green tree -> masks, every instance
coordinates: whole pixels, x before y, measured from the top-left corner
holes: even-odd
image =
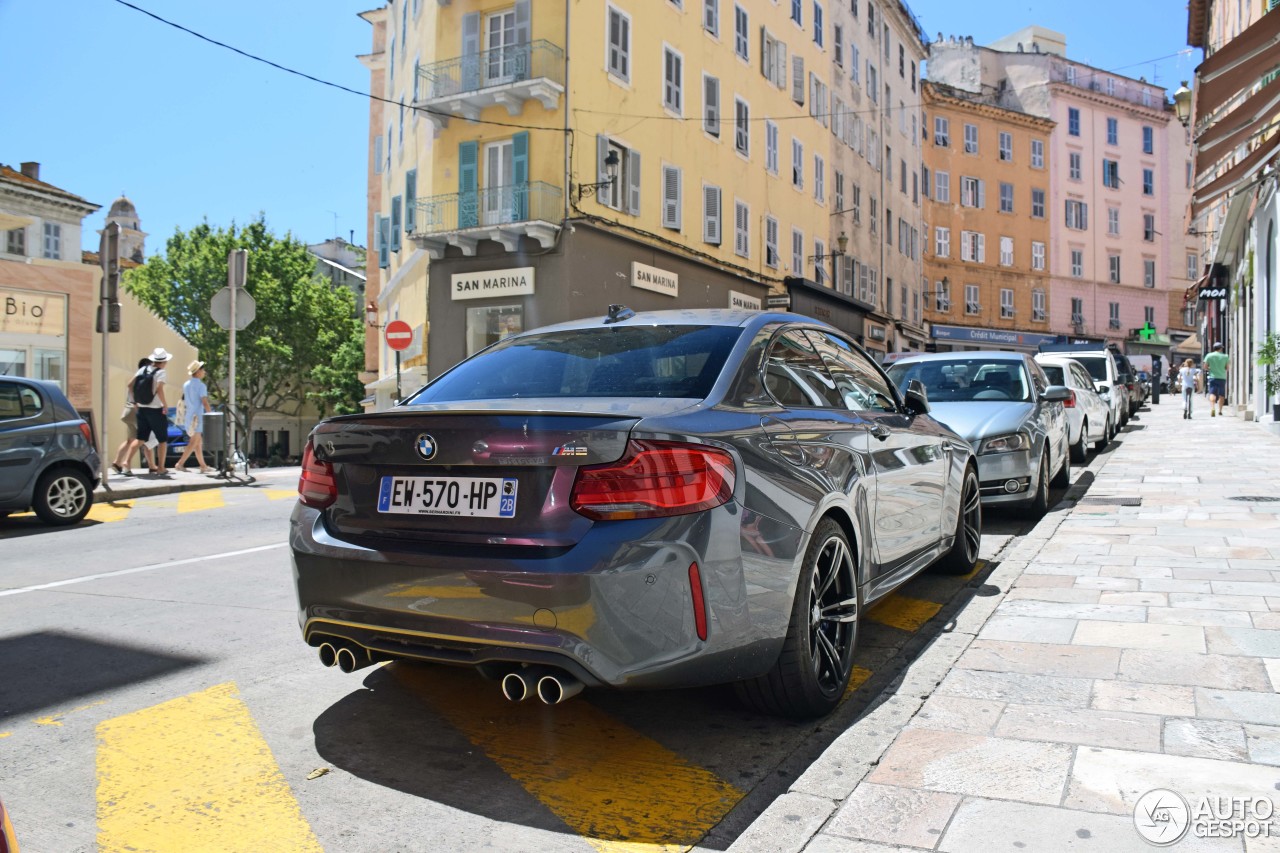
[[[237,333],[236,384],[236,418],[240,436],[250,435],[256,414],[270,411],[295,418],[308,400],[324,415],[358,411],[363,390],[357,375],[363,365],[363,328],[355,312],[354,297],[348,289],[331,287],[315,270],[315,260],[291,234],[276,238],[261,215],[244,227],[214,228],[207,221],[185,232],[179,228],[167,242],[165,251],[125,275],[124,288],[196,347],[215,375],[209,389],[212,399],[226,403],[230,332],[219,327],[210,314],[210,300],[227,282],[227,257],[232,249],[248,249],[247,291],[256,299],[256,318],[247,328]]]

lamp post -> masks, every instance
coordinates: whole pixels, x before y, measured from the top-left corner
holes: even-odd
[[[842,231],[836,240],[837,248],[833,249],[828,255],[824,254],[817,254],[809,257],[808,260],[815,262],[815,264],[821,264],[825,262],[828,256],[831,258],[831,274],[832,288],[836,286],[838,260],[846,251],[848,243],[848,236]]]
[[[1174,92],[1173,96],[1175,112],[1180,122],[1184,127],[1188,127],[1192,113],[1193,99],[1193,92],[1187,85],[1187,81],[1181,81],[1180,87]]]
[[[577,190],[577,198],[580,203],[589,194],[607,188],[612,191],[615,185],[620,165],[620,160],[617,150],[610,149],[606,157],[604,163],[606,178],[605,180],[587,184],[579,183]]]

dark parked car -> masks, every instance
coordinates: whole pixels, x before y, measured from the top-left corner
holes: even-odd
[[[46,523],[61,525],[75,524],[84,518],[93,503],[93,492],[99,481],[100,464],[88,427],[56,383],[3,375],[0,379],[0,515],[31,509]]]
[[[512,335],[455,366],[391,411],[333,418],[316,426],[307,443],[290,537],[303,636],[324,662],[349,672],[378,661],[402,658],[475,666],[500,680],[506,698],[561,702],[584,687],[661,688],[735,682],[744,701],[766,712],[798,717],[824,715],[837,705],[848,684],[861,612],[930,564],[962,574],[975,568],[983,520],[976,469],[970,445],[931,417],[920,388],[900,394],[872,359],[838,330],[797,315],[707,309],[637,314],[613,305],[609,315]]]

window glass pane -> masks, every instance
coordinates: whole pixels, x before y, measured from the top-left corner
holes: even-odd
[[[24,377],[28,376],[27,369],[27,351],[23,349],[0,349],[0,375]]]
[[[844,408],[844,403],[822,360],[801,331],[792,331],[779,336],[771,346],[765,365],[765,386],[772,397],[782,405],[791,408]]]
[[[519,305],[471,307],[467,311],[467,354],[471,355],[496,342],[523,330],[523,308]]]

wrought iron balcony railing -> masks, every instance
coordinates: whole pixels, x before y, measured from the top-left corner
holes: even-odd
[[[436,195],[418,201],[414,231],[418,236],[428,236],[484,226],[501,226],[534,221],[557,223],[563,218],[562,192],[560,188],[541,182],[483,188],[475,191]]]
[[[420,99],[425,100],[458,96],[494,87],[508,85],[536,79],[547,79],[563,88],[564,64],[564,51],[558,46],[545,40],[536,40],[523,44],[483,51],[473,55],[458,57],[419,67]]]

